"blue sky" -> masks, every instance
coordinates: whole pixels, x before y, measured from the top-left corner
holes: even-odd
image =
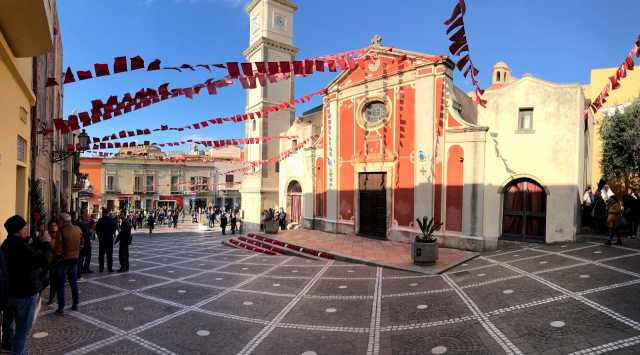
[[[516,77],[526,72],[550,81],[589,83],[590,68],[618,66],[640,32],[637,16],[640,11],[640,0],[535,0],[467,0],[466,30],[474,63],[480,70],[480,85],[488,86],[492,66],[499,60],[507,61]],[[58,5],[64,51],[64,65],[74,69],[93,69],[93,62],[112,63],[114,57],[140,55],[148,61],[157,58],[165,65],[170,65],[243,61],[242,52],[248,45],[248,19],[244,11],[245,0],[61,0]],[[455,4],[455,0],[402,0],[396,1],[296,0],[299,8],[295,18],[295,45],[300,49],[298,57],[303,58],[366,47],[374,34],[381,34],[383,45],[434,54],[448,54],[448,42],[443,24]],[[246,93],[238,84],[220,90],[217,96],[200,95],[191,100],[182,97],[166,101],[91,127],[88,131],[90,135],[101,136],[124,129],[157,127],[161,123],[176,126],[220,116],[243,113]],[[172,87],[188,86],[214,76],[202,70],[190,74],[163,70],[155,72],[130,72],[66,85],[64,93],[64,113],[89,110],[93,98],[106,99],[110,96],[170,82]],[[242,123],[227,123],[198,131],[198,138],[214,139],[242,137]],[[335,74],[324,73],[296,80],[296,97],[322,88]],[[151,140],[161,142],[182,139],[194,133],[162,132],[150,136]],[[470,86],[457,72],[455,84],[468,91]],[[297,108],[299,113],[321,102],[317,99]]]

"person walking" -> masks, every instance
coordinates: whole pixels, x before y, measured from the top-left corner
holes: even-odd
[[[49,297],[46,305],[51,305],[56,298],[57,292],[57,288],[58,262],[53,257],[48,266],[48,270],[50,283],[49,288]],[[56,237],[59,232],[59,228],[56,219],[53,219],[48,222],[47,226],[47,230],[43,232],[47,234],[48,237],[51,241],[51,246],[52,250],[54,250]]]
[[[174,229],[177,229],[178,221],[179,214],[178,211],[175,211],[172,216],[173,221],[173,225]]]
[[[149,213],[148,217],[147,218],[147,222],[149,230],[149,234],[152,234],[153,232],[155,221],[153,214],[154,213]]]
[[[120,243],[119,248],[119,258],[120,268],[117,272],[127,272],[129,269],[129,246],[132,242],[131,225],[128,218],[123,216],[121,225],[120,226],[120,231],[116,237],[115,244]]]
[[[231,234],[235,234],[237,227],[237,218],[235,212],[233,215],[232,213],[230,220],[230,224]]]
[[[113,244],[114,238],[117,228],[116,224],[106,209],[103,209],[102,216],[98,221],[96,227],[96,233],[98,237],[99,245],[99,272],[103,273],[104,269],[105,255],[108,272],[113,272]]]
[[[54,259],[59,261],[57,280],[57,288],[58,308],[56,312],[57,315],[63,315],[65,304],[65,285],[68,278],[71,290],[72,298],[72,310],[77,311],[79,302],[79,293],[77,283],[78,261],[84,242],[82,230],[77,226],[72,224],[72,220],[70,214],[62,213],[63,224],[60,228],[60,232],[56,234],[54,253]]]
[[[83,246],[80,252],[80,257],[78,263],[78,273],[79,277],[82,273],[90,273],[94,272],[90,269],[91,253],[91,249],[92,229],[91,222],[89,218],[88,212],[84,210],[81,217],[79,224],[82,234],[83,242]]]
[[[637,231],[638,225],[637,221],[638,209],[640,206],[638,206],[639,202],[638,197],[635,192],[632,188],[628,187],[626,193],[623,197],[624,217],[627,223],[627,227],[628,234],[630,238],[635,239]]]
[[[287,215],[285,211],[281,208],[280,211],[279,216],[278,214],[279,223],[281,230],[286,230],[287,228],[286,223],[286,219]]]
[[[615,195],[610,197],[610,198],[607,204],[608,210],[607,222],[607,226],[609,230],[609,235],[606,245],[610,246],[612,242],[614,234],[615,234],[617,238],[616,245],[622,245],[620,234],[617,224],[618,217],[620,217],[622,213],[622,207],[620,203]]]
[[[581,208],[582,216],[582,226],[592,228],[591,221],[591,214],[593,206],[594,198],[592,190],[591,185],[587,185],[584,191],[582,198],[582,204]]]
[[[228,220],[227,219],[226,213],[222,213],[220,219],[220,225],[222,232],[223,235],[226,235],[226,228]]]
[[[11,347],[10,343],[13,332],[12,322],[6,322],[3,320],[13,320],[8,308],[9,280],[9,276],[3,252],[0,247],[0,348],[5,351],[10,351]]]
[[[26,341],[32,328],[40,301],[40,294],[46,286],[45,269],[51,258],[52,253],[49,234],[43,233],[38,240],[30,244],[28,243],[27,228],[27,222],[21,217],[16,215],[8,219],[4,224],[8,236],[1,246],[5,259],[7,272],[9,276],[8,307],[12,317],[11,322],[15,324],[15,329],[11,341],[11,353],[21,355],[26,354]],[[3,332],[5,322],[3,318]]]

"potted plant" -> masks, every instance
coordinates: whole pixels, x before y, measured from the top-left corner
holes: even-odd
[[[412,259],[415,264],[435,263],[438,258],[438,249],[437,238],[434,237],[434,233],[439,230],[442,225],[441,222],[435,222],[433,218],[429,218],[425,216],[421,221],[418,217],[416,220],[423,235],[417,235],[412,245]]]
[[[264,211],[265,215],[265,232],[269,234],[277,234],[278,230],[279,230],[279,226],[278,222],[276,218],[275,209],[271,208],[269,209]]]

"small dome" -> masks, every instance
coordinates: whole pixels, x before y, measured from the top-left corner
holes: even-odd
[[[497,62],[494,66],[494,68],[506,68],[508,69],[509,67],[506,62],[502,61]]]

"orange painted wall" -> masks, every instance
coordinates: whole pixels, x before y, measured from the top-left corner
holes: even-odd
[[[339,140],[338,148],[339,152],[339,170],[338,174],[339,182],[339,209],[338,218],[348,220],[353,217],[354,209],[354,170],[352,164],[347,162],[353,159],[354,153],[354,140],[355,108],[352,102],[349,100],[340,104],[339,128],[338,132]]]
[[[399,158],[397,168],[396,182],[394,186],[394,219],[402,226],[409,226],[413,222],[414,212],[414,165],[411,159],[411,155],[414,149],[414,133],[415,119],[414,115],[415,101],[415,90],[410,86],[405,86],[399,91],[396,106],[397,107],[395,120],[396,128],[397,151],[399,154]]]
[[[446,205],[446,221],[445,230],[462,232],[463,200],[463,162],[462,162],[464,155],[463,148],[458,145],[454,145],[449,148],[447,163]]]
[[[93,189],[93,192],[97,194],[103,194],[102,177],[102,164],[103,158],[88,158],[80,157],[80,173],[84,174],[88,174],[88,179]]]

